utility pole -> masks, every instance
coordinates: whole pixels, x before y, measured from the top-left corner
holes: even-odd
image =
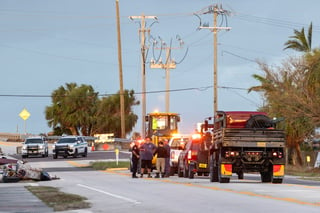
[[[121,132],[121,138],[126,138],[125,127],[125,109],[124,96],[123,81],[122,62],[121,40],[120,24],[119,5],[119,0],[116,0],[116,7],[117,25],[117,32],[118,50],[118,54],[119,72],[120,90],[120,106]]]
[[[137,19],[141,19],[140,29],[139,30],[140,37],[141,55],[141,65],[142,85],[142,92],[141,96],[142,108],[141,119],[142,123],[141,128],[142,126],[141,134],[142,138],[145,138],[146,128],[145,120],[146,112],[146,86],[145,71],[146,55],[146,51],[145,51],[147,48],[145,44],[145,34],[147,31],[149,35],[150,33],[150,29],[146,28],[146,24],[145,19],[152,19],[157,20],[157,16],[146,16],[143,14],[140,16],[130,16],[129,18],[132,20]]]
[[[152,61],[150,64],[150,68],[156,68],[165,69],[166,77],[166,90],[165,107],[165,111],[167,112],[171,111],[169,109],[170,102],[169,100],[170,80],[170,69],[175,69],[176,67],[176,63],[171,58],[171,47],[168,47],[166,46],[160,49],[166,49],[166,61],[164,65],[161,61],[155,62],[156,61]]]
[[[231,12],[224,10],[221,5],[220,8],[217,4],[215,5],[210,5],[207,9],[207,10],[196,13],[194,14],[204,14],[213,13],[213,27],[209,27],[208,25],[202,25],[198,28],[203,29],[208,29],[212,31],[213,33],[213,41],[214,55],[213,62],[214,60],[213,71],[213,85],[214,83],[213,90],[213,116],[215,116],[218,109],[218,92],[217,88],[218,88],[217,84],[218,74],[218,69],[217,46],[218,42],[217,39],[217,35],[219,30],[229,30],[232,28],[230,27],[218,27],[217,24],[218,15],[227,15]]]

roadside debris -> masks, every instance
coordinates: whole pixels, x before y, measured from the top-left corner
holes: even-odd
[[[32,166],[25,161],[22,161],[14,159],[8,159],[3,156],[0,159],[0,170],[2,170],[2,182],[6,183],[13,182],[17,182],[23,180],[24,180],[47,181],[55,179],[60,179],[57,177],[51,177],[47,172],[42,169],[30,167]]]

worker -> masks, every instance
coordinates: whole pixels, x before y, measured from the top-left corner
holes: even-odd
[[[144,142],[140,147],[141,165],[141,172],[140,177],[143,178],[143,174],[145,173],[145,169],[147,169],[148,177],[149,178],[153,177],[151,176],[151,172],[153,155],[155,151],[156,147],[152,142],[151,144],[151,140],[148,136],[145,140],[145,144]]]
[[[164,139],[164,148],[166,149],[167,153],[167,155],[165,159],[165,177],[169,177],[170,175],[170,152],[171,152],[169,143],[168,139]]]
[[[157,148],[156,149],[154,153],[155,156],[157,154],[156,164],[156,168],[157,170],[155,178],[159,178],[160,176],[160,171],[162,179],[165,175],[165,160],[168,154],[167,155],[167,151],[164,147],[164,145],[163,141],[160,141]]]
[[[140,157],[139,143],[138,140],[135,140],[134,144],[131,149],[132,151],[132,178],[139,178],[136,175],[138,167],[138,165]]]

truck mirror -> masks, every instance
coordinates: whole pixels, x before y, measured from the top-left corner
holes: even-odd
[[[205,120],[204,124],[205,122],[204,129],[206,132],[208,129],[208,120]]]

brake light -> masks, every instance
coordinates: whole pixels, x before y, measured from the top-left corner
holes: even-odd
[[[235,151],[227,151],[225,152],[225,156],[226,158],[230,157],[234,157],[239,156],[239,152]]]
[[[190,149],[188,152],[188,153],[187,157],[189,161],[190,160],[192,159],[192,153]]]
[[[272,156],[276,158],[280,158],[279,159],[283,158],[283,153],[282,152],[274,151],[273,153],[272,151]]]
[[[201,135],[199,134],[193,134],[192,137],[192,139],[200,139],[201,137]]]

